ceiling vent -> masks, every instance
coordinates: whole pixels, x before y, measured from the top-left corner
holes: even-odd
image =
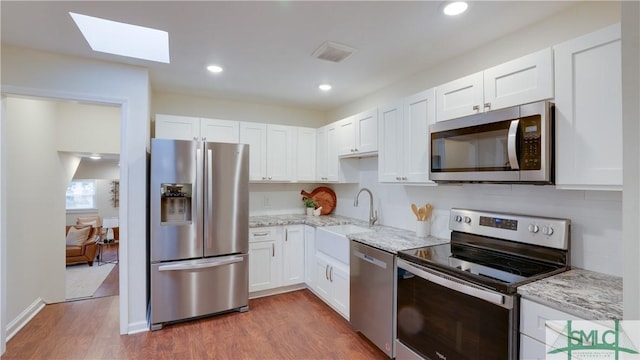
[[[311,55],[316,58],[333,62],[337,63],[343,61],[357,50],[345,45],[333,42],[326,41]]]

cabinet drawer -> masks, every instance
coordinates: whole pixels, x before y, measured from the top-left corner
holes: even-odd
[[[249,242],[252,243],[266,241],[274,241],[282,238],[282,227],[277,226],[275,227],[267,227],[253,228],[249,229]]]
[[[583,320],[583,319],[538,303],[525,299],[521,299],[521,311],[520,332],[532,338],[544,343],[545,341],[545,322],[548,320]]]

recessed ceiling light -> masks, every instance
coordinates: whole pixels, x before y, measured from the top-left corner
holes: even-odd
[[[461,1],[457,1],[459,2],[452,2],[446,5],[443,10],[444,14],[451,16],[459,15],[460,14],[466,11],[468,7],[468,3]]]
[[[134,25],[98,18],[70,12],[71,16],[87,41],[92,49],[95,51],[153,61],[165,63],[170,63],[169,52],[168,33],[165,31]]]
[[[223,68],[217,65],[211,65],[207,67],[207,70],[213,73],[219,73],[223,71]]]
[[[331,90],[332,86],[328,84],[320,84],[318,87],[319,89],[323,91],[327,91]]]
[[[100,160],[101,158],[101,156],[99,155],[94,154],[94,155],[89,156],[90,159],[95,160]]]

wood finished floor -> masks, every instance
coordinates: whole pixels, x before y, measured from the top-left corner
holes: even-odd
[[[250,310],[245,313],[232,313],[170,325],[159,331],[123,336],[118,334],[119,296],[48,305],[9,342],[2,360],[19,359],[368,359],[388,359],[385,355],[363,337],[352,330],[347,322],[308,290],[301,290],[284,294],[250,300]]]

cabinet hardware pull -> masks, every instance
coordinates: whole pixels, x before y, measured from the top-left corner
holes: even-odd
[[[288,241],[288,229],[285,229],[285,242]]]
[[[479,105],[474,105],[472,109],[476,111],[479,111],[480,110]]]
[[[266,177],[262,177],[262,180],[266,180]]]
[[[275,245],[276,244],[272,243],[272,257],[275,257]]]
[[[256,237],[261,236],[259,237],[264,236],[270,235],[269,234],[269,232],[264,232],[260,233],[254,233],[253,236]]]
[[[194,136],[193,139],[194,140],[198,140],[198,138]]]
[[[329,273],[329,278],[330,282],[333,282],[333,267],[331,267]]]
[[[484,102],[484,107],[487,108],[491,108],[491,104],[490,102],[486,102],[485,104]]]
[[[268,180],[272,180],[272,177],[268,177]]]
[[[329,269],[329,265],[326,265],[325,268],[325,276],[327,280],[329,280],[328,269]]]

